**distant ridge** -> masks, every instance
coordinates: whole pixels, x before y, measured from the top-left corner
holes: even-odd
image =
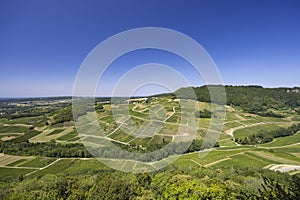
[[[261,86],[255,85],[243,86],[239,86],[225,85],[226,97],[227,105],[232,105],[241,107],[244,111],[257,114],[265,114],[271,110],[287,110],[291,109],[299,112],[300,102],[300,88],[298,87],[288,88],[290,87],[269,88],[265,88]],[[190,99],[194,99],[194,95],[190,94],[190,89],[193,89],[196,95],[197,100],[205,102],[211,102],[208,87],[220,87],[220,85],[203,85],[205,86],[195,87],[181,88],[172,93],[163,94],[155,95],[156,97],[171,96],[174,98]]]

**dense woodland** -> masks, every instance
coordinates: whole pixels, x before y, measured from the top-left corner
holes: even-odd
[[[65,174],[61,173],[44,175],[45,176],[31,178],[22,176],[17,180],[12,181],[8,183],[2,180],[0,194],[0,199],[41,199],[45,200],[62,199],[120,199],[124,200],[135,199],[216,199],[238,199],[257,200],[261,199],[278,200],[294,200],[299,199],[300,193],[300,179],[299,175],[290,176],[285,174],[271,172],[266,170],[257,171],[250,168],[232,168],[231,170],[211,169],[205,168],[180,170],[173,166],[169,166],[166,170],[150,173],[136,174],[128,173],[114,172],[110,170],[105,170],[100,173],[91,169],[87,172],[81,173]]]
[[[286,110],[291,109],[299,112],[300,104],[300,88],[264,88],[260,86],[225,86],[226,96],[226,101],[228,105],[237,106],[241,108],[246,112],[257,114],[264,116],[275,117],[283,117],[275,113],[271,110]],[[212,89],[217,91],[219,86],[204,86],[200,87],[196,87],[192,88],[194,91],[199,101],[207,102],[211,102],[208,88],[212,88]],[[181,88],[173,94],[180,98],[192,98],[191,91],[189,88]],[[216,102],[218,102],[218,97],[216,97]]]
[[[83,144],[79,143],[73,143],[65,144],[52,142],[36,143],[29,143],[28,141],[16,142],[12,140],[11,141],[7,141],[5,142],[1,141],[0,144],[0,152],[3,153],[12,155],[27,156],[36,156],[55,157],[59,158],[60,157],[64,158],[69,157],[73,157],[77,158],[78,157],[85,158],[92,157],[91,155],[86,149]]]

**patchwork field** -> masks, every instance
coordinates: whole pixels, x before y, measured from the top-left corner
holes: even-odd
[[[184,110],[201,111],[213,109],[210,103],[189,101],[183,108],[179,99],[162,98],[154,98],[149,101],[137,99],[132,99],[129,103],[111,104],[103,104],[103,109],[97,112],[97,121],[91,122],[100,125],[101,133],[94,133],[93,126],[83,126],[93,118],[93,113],[87,113],[80,118],[81,126],[75,128],[73,121],[63,121],[66,115],[70,114],[71,110],[62,109],[61,113],[56,110],[53,115],[29,117],[23,117],[10,120],[0,119],[0,139],[7,141],[18,139],[32,143],[50,143],[75,144],[84,141],[90,144],[98,145],[104,141],[111,141],[124,147],[133,147],[144,151],[148,149],[152,151],[172,142],[180,129],[187,130],[190,123]],[[212,149],[209,153],[205,151],[186,153],[173,163],[176,166],[183,169],[208,167],[229,169],[235,166],[271,169],[278,169],[274,166],[291,165],[295,168],[287,168],[297,170],[300,163],[300,133],[291,136],[276,138],[272,141],[264,144],[252,145],[242,145],[235,142],[235,137],[246,137],[264,131],[271,131],[282,127],[286,128],[300,122],[300,118],[289,113],[284,118],[264,117],[244,112],[234,107],[226,106],[226,117],[223,123],[223,127],[218,138],[219,147]],[[72,158],[55,158],[35,156],[14,156],[1,153],[0,158],[0,165],[2,178],[25,176],[37,176],[48,173],[80,173],[88,170],[92,166],[93,170],[106,171],[111,170],[93,158],[88,159]],[[212,122],[212,118],[205,118],[200,116],[196,118],[198,126],[194,140],[202,140],[207,136],[207,132],[210,128],[214,130],[219,129]],[[124,169],[132,167],[129,159],[122,163]],[[152,165],[143,167],[151,167],[160,166],[159,162]],[[77,129],[82,133],[81,127],[85,132],[78,136]],[[290,173],[296,172],[283,168]],[[192,107],[196,105],[196,110]]]

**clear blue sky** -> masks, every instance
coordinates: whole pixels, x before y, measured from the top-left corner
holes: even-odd
[[[225,84],[236,85],[245,85],[254,84],[268,87],[287,86],[300,86],[300,1],[278,0],[203,0],[187,1],[165,0],[161,1],[129,0],[120,1],[66,0],[0,0],[0,97],[71,95],[74,81],[80,65],[89,52],[102,41],[115,34],[129,29],[149,26],[170,28],[184,33],[198,41],[207,51],[218,66]],[[173,66],[180,71],[183,61],[166,54],[149,51],[128,58],[123,64],[129,69],[131,64],[142,64],[148,62],[160,62]],[[111,73],[107,73],[105,79],[107,84],[124,71],[112,67]],[[193,81],[193,72],[182,70],[192,80],[192,84],[198,84],[197,80]],[[105,95],[108,93],[102,92],[98,95]]]

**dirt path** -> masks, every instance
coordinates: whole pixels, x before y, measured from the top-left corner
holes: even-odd
[[[229,157],[227,157],[222,159],[209,163],[204,165],[204,167],[209,167],[224,161],[232,159]]]
[[[27,176],[36,172],[47,168],[51,166],[61,160],[63,158],[59,158],[49,164],[45,166],[40,168],[38,167],[31,167],[15,166],[7,166],[9,165],[0,166],[1,168],[16,169],[33,169],[35,170],[24,175]],[[4,156],[5,156],[5,155],[9,157],[17,157],[18,159],[27,158],[33,158],[30,156],[14,156],[3,154],[0,155]],[[10,163],[12,163],[11,161]]]
[[[58,159],[47,165],[41,168],[36,168],[34,169],[38,169],[29,173],[25,174],[25,176],[28,176],[37,172],[38,171],[43,170],[51,166],[61,160],[62,160],[62,158],[58,158]],[[19,168],[18,166],[17,168]]]
[[[16,166],[0,166],[2,168],[7,168],[20,169],[34,169],[39,170],[39,168],[33,167],[24,167],[18,166],[20,167]]]
[[[300,145],[300,142],[291,144],[279,146],[270,147],[260,146],[259,145],[255,147],[259,148],[268,149],[273,149],[282,148],[294,146]]]
[[[237,114],[234,114],[234,116],[238,118],[238,119],[242,121],[246,120],[248,120],[243,117]]]
[[[269,168],[270,170],[274,171],[278,171],[283,173],[284,172],[288,172],[296,170],[300,170],[300,166],[298,165],[291,165],[281,164],[277,164],[279,165],[274,165]]]
[[[19,123],[13,124],[14,123],[10,124],[1,124],[4,126],[24,126],[29,127],[33,125]]]
[[[246,152],[239,152],[234,154],[224,157],[226,158],[221,159],[208,163],[203,166],[205,167],[209,167],[222,162],[228,160],[232,159],[233,156],[244,154]]]
[[[191,160],[191,161],[200,166],[201,168],[202,166],[202,165],[196,161],[192,159]]]
[[[166,118],[165,118],[163,122],[165,122],[175,114],[176,110],[175,111],[175,106],[173,106],[173,112]]]
[[[55,140],[62,136],[67,134],[73,131],[74,130],[72,126],[68,127],[56,128],[51,129],[47,129],[45,130],[41,133],[29,139],[30,142],[47,142],[53,140],[51,139],[55,139]],[[47,135],[50,133],[55,130],[57,130],[58,129],[65,129],[61,132],[56,134],[51,135]]]
[[[62,159],[63,158],[58,158],[58,159],[47,165],[41,168],[38,169],[41,170],[42,170],[47,168],[51,166]]]
[[[112,138],[105,136],[90,135],[84,134],[79,135],[81,136],[81,138],[82,142],[86,137],[92,137],[102,139],[111,141],[125,145],[128,145],[128,143],[112,139]],[[85,141],[83,142],[88,143],[87,141]],[[91,143],[93,144],[94,144],[96,143]],[[89,142],[90,143],[92,142]]]

